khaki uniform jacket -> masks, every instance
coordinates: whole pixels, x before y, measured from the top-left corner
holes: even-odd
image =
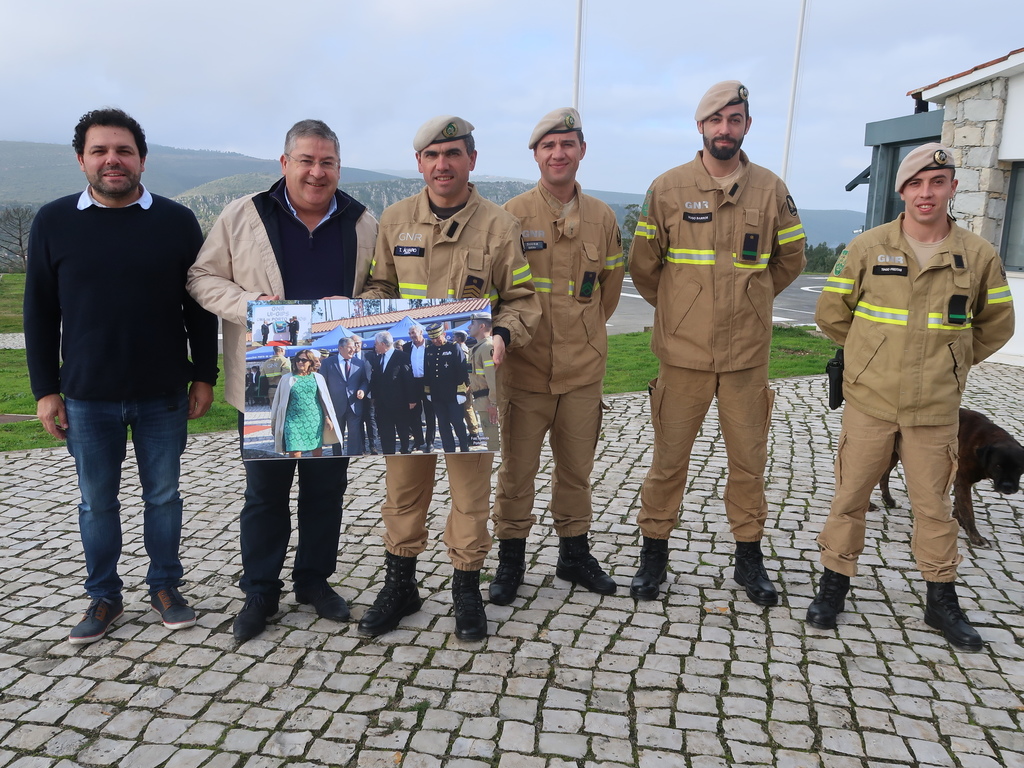
[[[494,363],[492,358],[493,346],[489,337],[470,348],[470,390],[473,396],[473,404],[476,411],[486,412],[491,404],[497,404],[497,389]]]
[[[420,193],[397,202],[383,212],[373,261],[363,298],[488,298],[491,302],[493,326],[508,329],[510,336],[509,349],[528,344],[539,321],[540,309],[531,278],[530,268],[522,251],[518,221],[492,202],[483,198],[471,183],[471,195],[466,206],[448,220],[438,220],[430,209],[426,188]]]
[[[922,270],[902,232],[903,213],[897,220],[875,228],[857,237],[841,255],[817,303],[816,322],[845,351],[844,395],[848,403],[867,415],[906,426],[955,424],[969,369],[998,350],[1013,334],[1015,321],[1011,294],[998,256],[990,243],[954,224],[944,246]]]
[[[257,195],[250,195],[230,202],[216,221],[188,275],[187,289],[200,305],[223,319],[223,345],[225,376],[225,400],[239,410],[244,410],[245,347],[248,317],[248,302],[258,300],[260,295],[278,295],[285,299],[283,280],[273,248],[265,227],[253,201]],[[372,257],[377,228],[377,220],[366,210],[356,223],[357,259],[353,294],[361,292]]]
[[[539,184],[535,188],[508,201],[504,207],[520,220],[524,246],[542,311],[539,325],[530,345],[510,353],[502,366],[503,382],[522,390],[552,394],[564,394],[604,378],[607,355],[607,321],[617,307],[625,271],[620,232],[614,213],[605,202],[584,194],[576,184],[576,205],[566,218],[559,218],[563,204]]]
[[[744,370],[769,363],[773,301],[804,269],[805,233],[785,184],[775,174],[753,163],[740,151],[742,169],[733,187],[726,191],[705,171],[699,151],[695,159],[658,177],[649,189],[638,221],[629,259],[631,276],[638,291],[656,309],[651,348],[661,361],[676,367],[721,372]]]

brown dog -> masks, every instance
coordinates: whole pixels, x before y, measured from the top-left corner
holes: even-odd
[[[1000,494],[1010,494],[1018,492],[1024,465],[1024,447],[1006,432],[981,413],[961,408],[959,412],[959,462],[954,484],[954,497],[953,514],[967,535],[972,545],[990,547],[991,543],[979,534],[976,524],[971,489],[976,482],[989,477],[993,482],[993,489]],[[879,486],[884,504],[890,509],[897,506],[889,490],[889,480],[891,472],[898,462],[898,455],[894,452],[889,467],[882,476]],[[872,503],[868,509],[878,510]]]

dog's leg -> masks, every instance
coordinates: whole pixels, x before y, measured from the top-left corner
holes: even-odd
[[[980,535],[976,523],[971,493],[972,485],[966,477],[962,477],[958,471],[954,484],[954,495],[953,514],[973,546],[991,548],[991,542]]]

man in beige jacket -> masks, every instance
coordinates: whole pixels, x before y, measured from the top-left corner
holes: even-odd
[[[239,426],[244,408],[243,377],[248,302],[256,300],[311,299],[353,296],[361,291],[371,258],[378,224],[365,207],[337,188],[340,176],[340,153],[337,135],[320,120],[303,120],[288,132],[281,161],[283,177],[270,190],[231,202],[220,215],[189,274],[188,290],[200,305],[222,317],[227,401],[240,410]],[[240,586],[247,599],[232,628],[236,641],[243,642],[260,634],[278,609],[283,583],[280,578],[291,532],[289,493],[297,468],[299,480],[297,515],[299,537],[292,577],[296,601],[313,605],[319,616],[337,621],[347,621],[350,609],[328,583],[336,568],[343,495],[347,485],[347,457],[245,461],[247,485],[239,523],[243,569]]]

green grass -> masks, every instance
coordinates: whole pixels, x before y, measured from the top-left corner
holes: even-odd
[[[650,350],[650,332],[633,333],[609,336],[609,356],[604,387],[604,394],[645,391],[649,382],[658,375],[658,360]],[[776,326],[773,330],[769,370],[769,378],[782,378],[805,375],[824,374],[825,364],[834,354],[835,346],[832,342],[804,329]]]
[[[0,413],[11,414],[36,414],[36,405],[29,386],[25,351],[0,349]],[[38,422],[34,420],[0,425],[0,452],[60,446],[64,444],[50,437]],[[194,434],[237,429],[237,410],[223,401],[223,380],[215,388],[215,401],[209,412],[203,418],[188,421],[188,432]]]
[[[22,318],[22,305],[23,301],[25,277],[25,273],[9,273],[0,275],[0,333],[21,333],[23,329]]]

